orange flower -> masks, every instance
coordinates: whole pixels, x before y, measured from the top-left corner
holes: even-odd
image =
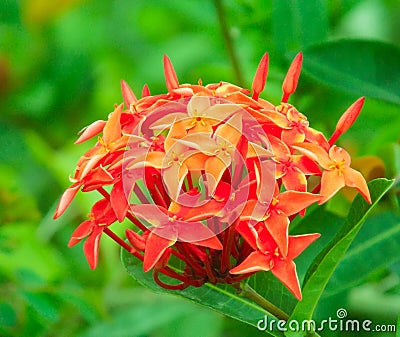
[[[316,162],[324,169],[321,180],[321,193],[322,197],[318,204],[323,204],[328,200],[340,189],[346,185],[350,187],[355,187],[370,204],[371,202],[371,197],[365,180],[361,173],[355,170],[350,167],[351,158],[347,151],[334,145],[330,149],[328,153],[319,145],[311,143],[298,143],[292,146]]]

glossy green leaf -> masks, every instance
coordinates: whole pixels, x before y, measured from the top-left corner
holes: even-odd
[[[357,285],[366,278],[373,272],[390,265],[400,260],[399,252],[400,250],[400,217],[392,212],[377,215],[366,220],[364,225],[346,254],[332,276],[323,295],[325,297],[332,296]],[[357,273],[353,272],[357,269]]]
[[[336,88],[345,92],[361,96],[368,96],[394,103],[400,104],[400,50],[397,46],[381,42],[374,41],[354,40],[340,40],[327,42],[304,49],[303,68],[304,72],[319,81],[329,86]]]
[[[326,5],[326,1],[322,0],[308,1],[310,0],[273,0],[273,10],[272,20],[274,41],[279,52],[284,54],[291,51],[298,51],[312,44],[323,41],[326,37],[328,26],[328,18]]]
[[[359,194],[354,200],[345,223],[342,228],[335,237],[315,259],[307,272],[303,289],[303,300],[297,304],[290,318],[299,322],[311,319],[314,311],[323,292],[331,276],[359,231],[368,214],[392,185],[394,182],[386,179],[378,179],[369,183],[369,187],[373,204],[368,204]],[[305,336],[307,332],[288,332],[286,336]]]

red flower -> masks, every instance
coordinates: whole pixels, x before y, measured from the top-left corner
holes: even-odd
[[[103,199],[95,203],[89,216],[90,220],[86,220],[77,227],[73,233],[67,247],[73,247],[82,240],[86,238],[83,249],[88,262],[91,269],[95,269],[97,265],[100,240],[102,234],[105,229],[114,222],[116,221],[116,216],[109,201],[105,199]]]
[[[307,247],[321,235],[319,234],[311,234],[288,237],[288,250],[286,255],[282,254],[277,243],[270,234],[263,223],[259,223],[256,228],[249,225],[243,221],[236,229],[245,239],[247,242],[255,251],[250,254],[242,263],[230,270],[230,274],[244,274],[262,270],[267,271],[271,271],[300,301],[302,297],[299,282],[296,271],[296,266],[293,260]]]

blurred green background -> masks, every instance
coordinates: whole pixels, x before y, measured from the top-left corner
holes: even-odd
[[[365,95],[367,100],[358,121],[339,141],[355,158],[353,165],[371,179],[377,177],[399,178],[400,168],[400,20],[400,6],[397,0],[325,0],[158,1],[0,0],[0,336],[73,336],[230,337],[266,335],[251,327],[178,298],[156,295],[136,284],[124,271],[117,247],[104,236],[99,266],[94,272],[89,269],[80,246],[69,250],[66,246],[73,229],[84,219],[97,195],[79,195],[67,212],[57,221],[52,220],[57,202],[79,157],[93,142],[73,146],[77,132],[92,121],[106,118],[115,103],[122,102],[119,81],[124,78],[138,95],[146,82],[153,94],[165,93],[162,61],[163,53],[171,58],[181,83],[196,83],[200,77],[205,84],[223,80],[249,87],[259,60],[266,50],[270,55],[270,69],[266,89],[261,96],[276,104],[280,102],[282,81],[291,59],[299,51],[304,51],[304,70],[296,93],[290,101],[308,116],[312,126],[330,134],[343,111],[358,97]],[[398,183],[376,212],[370,223],[390,227],[392,236],[399,242],[377,266],[371,266],[364,278],[335,295],[354,317],[365,317],[376,322],[394,323],[400,311],[400,253],[395,253],[400,246],[399,187]],[[345,192],[327,206],[340,215],[346,212],[352,194]],[[379,241],[380,245],[369,249],[385,249],[385,241]],[[368,240],[368,228],[360,237]],[[323,317],[323,305],[318,314]]]

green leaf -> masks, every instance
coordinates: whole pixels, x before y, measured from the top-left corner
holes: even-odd
[[[190,287],[181,291],[173,291],[160,288],[154,281],[151,273],[144,273],[143,270],[142,262],[135,258],[124,250],[122,250],[122,261],[129,274],[142,285],[158,293],[166,294],[171,294],[184,298],[212,309],[220,313],[257,327],[258,322],[266,317],[267,322],[273,320],[278,321],[274,317],[265,310],[256,304],[238,295],[235,289],[228,285],[218,285],[206,284],[198,288]],[[267,331],[272,335],[282,337],[283,333],[279,331]]]
[[[394,103],[400,104],[400,50],[397,46],[386,43],[374,41],[354,40],[338,40],[312,46],[304,50],[303,67],[304,72],[319,81],[329,86],[351,93],[362,96],[368,96]]]
[[[13,308],[10,304],[6,303],[0,303],[0,325],[10,327],[16,325],[17,321],[17,316]]]
[[[160,329],[163,325],[168,323],[177,318],[182,318],[190,309],[193,310],[187,303],[181,303],[159,297],[158,302],[150,299],[145,303],[139,303],[135,306],[125,307],[121,310],[115,311],[110,320],[98,322],[84,332],[80,337],[94,337],[98,336],[119,337],[127,337],[148,335],[152,331]]]
[[[316,0],[312,1],[306,0],[273,0],[273,15],[272,13],[273,35],[275,44],[279,52],[283,54],[292,51],[298,51],[312,44],[323,41],[327,35],[328,25],[328,18],[326,5],[326,1],[322,0]]]
[[[345,254],[347,250],[359,231],[368,214],[394,182],[386,179],[376,179],[368,184],[372,200],[372,204],[368,204],[359,194],[354,200],[345,223],[340,231],[324,250],[315,258],[306,275],[303,288],[303,300],[296,305],[290,319],[299,322],[311,319],[318,302],[327,284],[335,269]],[[287,332],[286,336],[304,336],[307,332]]]
[[[45,293],[34,293],[26,291],[23,291],[22,294],[25,298],[27,302],[34,310],[41,317],[46,320],[50,322],[55,321],[59,318],[59,308],[57,308],[53,298],[49,294]]]
[[[396,337],[400,337],[400,317],[399,315],[398,319],[396,331],[397,331],[396,336]]]
[[[400,259],[398,252],[400,251],[400,217],[392,212],[388,212],[377,215],[366,220],[364,225],[346,254],[336,269],[328,284],[323,296],[326,297],[332,296],[359,284],[364,280],[372,273],[387,266],[389,266]],[[357,269],[357,273],[352,272]]]

